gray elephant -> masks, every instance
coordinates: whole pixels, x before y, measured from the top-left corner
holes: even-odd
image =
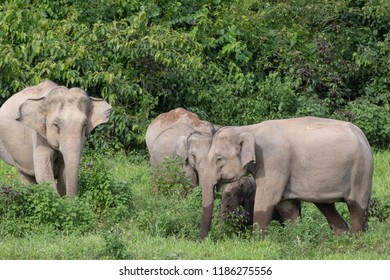
[[[186,124],[193,129],[199,132],[210,134],[212,135],[215,131],[215,126],[208,122],[200,119],[196,114],[186,110],[182,108],[177,108],[168,112],[160,114],[157,118],[154,119],[148,127],[146,132],[145,139],[146,144],[149,151],[151,151],[153,146],[154,142],[160,134],[169,128],[177,123]]]
[[[159,115],[149,126],[146,133],[145,139],[150,156],[152,171],[167,158],[173,159],[180,157],[184,159],[183,171],[186,178],[190,179],[192,185],[195,186],[199,184],[198,175],[198,171],[202,166],[205,156],[211,145],[212,136],[216,128],[211,123],[199,119],[197,115],[182,108],[178,108]]]
[[[252,176],[245,176],[239,180],[226,185],[223,192],[221,202],[221,219],[223,223],[228,217],[229,213],[240,207],[244,209],[246,217],[244,225],[247,226],[253,225],[253,215],[256,190],[256,183]],[[301,215],[301,205],[299,200],[285,200],[277,204],[272,214],[272,220],[277,220],[282,224],[286,221],[293,221]]]
[[[51,81],[46,81],[34,86],[28,87],[20,92],[13,95],[0,107],[0,156],[3,160],[17,169],[24,184],[32,183],[49,182],[56,188],[59,194],[71,197],[77,194],[78,188],[78,173],[82,151],[87,137],[96,126],[108,121],[111,109],[110,105],[103,100],[90,97],[80,88],[68,88],[60,86]]]
[[[177,123],[172,126],[161,133],[154,142],[150,154],[150,160],[153,172],[156,167],[158,171],[158,166],[163,163],[166,158],[175,159],[178,157],[185,159],[182,168],[184,172],[184,180],[189,179],[192,186],[197,186],[199,182],[198,177],[198,173],[197,171],[201,166],[205,156],[211,144],[212,135],[207,133],[203,133],[193,129],[186,124],[181,123]]]
[[[337,232],[343,232],[348,231],[348,225],[335,208],[335,202],[341,201],[346,203],[350,213],[353,233],[364,231],[367,227],[367,215],[372,188],[373,162],[371,148],[363,132],[356,126],[350,123],[335,120],[311,117],[268,121],[253,125],[221,128],[215,134],[206,158],[205,168],[199,174],[199,178],[202,189],[202,217],[200,238],[204,239],[210,230],[215,186],[222,182],[232,182],[238,180],[249,173],[255,178],[257,187],[255,199],[253,223],[259,225],[254,230],[254,236],[258,236],[259,230],[264,238],[275,206],[282,201],[292,199],[297,199],[316,203],[327,219],[330,226]]]

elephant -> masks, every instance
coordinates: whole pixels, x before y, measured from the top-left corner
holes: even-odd
[[[151,151],[155,140],[161,133],[175,124],[179,123],[186,124],[190,127],[199,132],[207,133],[212,135],[215,131],[217,126],[215,126],[208,122],[200,119],[196,114],[186,110],[182,108],[177,108],[167,112],[161,114],[151,122],[146,131],[145,140],[148,150]]]
[[[176,123],[161,133],[154,142],[151,150],[150,151],[150,159],[152,170],[156,169],[166,158],[175,159],[180,156],[184,161],[182,168],[184,172],[184,179],[189,179],[192,186],[196,186],[199,183],[197,170],[200,166],[211,144],[212,135],[207,133],[202,133],[183,123]]]
[[[48,80],[37,85],[28,87],[10,97],[0,108],[0,157],[6,162],[16,168],[23,184],[49,182],[59,195],[72,197],[76,195],[78,190],[78,175],[82,151],[87,137],[97,125],[108,122],[111,111],[111,107],[106,101],[88,96],[86,92],[79,88],[73,88],[69,89]]]
[[[212,211],[214,200],[214,189],[219,183],[236,181],[248,174],[252,174],[257,186],[255,198],[253,224],[254,222],[253,236],[257,237],[260,233],[264,239],[266,235],[266,229],[270,222],[274,208],[279,202],[292,199],[296,199],[315,203],[326,218],[331,228],[338,232],[345,232],[349,230],[348,224],[335,208],[335,202],[345,202],[348,207],[351,219],[352,233],[366,231],[368,219],[367,215],[372,188],[373,163],[372,152],[367,139],[362,131],[354,124],[342,121],[315,117],[304,117],[299,118],[265,121],[255,125],[223,127],[214,134],[211,146],[206,156],[204,169],[199,174],[199,179],[202,190],[202,211],[200,239],[204,239],[210,230],[212,217]]]
[[[218,127],[206,121],[200,120],[197,115],[182,108],[178,108],[159,115],[148,127],[146,134],[145,139],[150,156],[150,163],[153,170],[167,158],[173,159],[180,157],[184,159],[183,171],[186,178],[190,179],[191,185],[195,186],[199,184],[198,175],[198,171],[202,166],[206,154],[210,147],[213,133]]]
[[[249,226],[253,225],[253,215],[256,190],[256,183],[253,177],[249,176],[245,176],[239,180],[226,185],[222,194],[221,205],[221,219],[223,223],[226,220],[229,212],[236,210],[240,205],[244,210],[246,215],[245,226]],[[301,204],[299,200],[286,200],[278,203],[275,208],[272,214],[272,220],[278,221],[282,224],[286,221],[292,221],[301,216]]]

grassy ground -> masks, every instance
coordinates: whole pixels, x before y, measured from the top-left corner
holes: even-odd
[[[197,241],[201,209],[201,194],[199,189],[192,190],[184,196],[182,192],[161,193],[152,188],[148,160],[136,155],[128,156],[117,154],[102,157],[105,168],[97,177],[104,181],[106,177],[116,182],[124,182],[120,192],[131,192],[131,203],[127,202],[128,206],[111,201],[107,204],[103,197],[99,197],[100,191],[88,196],[88,191],[84,191],[82,197],[71,202],[67,199],[41,195],[30,200],[34,204],[38,199],[48,201],[34,208],[24,208],[21,212],[20,204],[3,200],[3,213],[0,207],[0,259],[386,259],[390,259],[390,188],[390,151],[375,153],[375,168],[373,188],[373,203],[368,232],[354,236],[349,235],[335,236],[328,227],[325,219],[317,209],[307,202],[303,204],[302,219],[292,225],[288,224],[283,229],[276,221],[271,224],[268,237],[263,241],[251,239],[249,230],[233,234],[231,229],[220,228],[218,218],[218,199],[216,200],[215,215],[210,236],[203,242]],[[0,187],[19,185],[17,174],[12,168],[0,162]],[[49,216],[45,215],[38,209],[56,207],[65,211],[67,215]],[[348,221],[348,212],[344,204],[340,203],[337,207]],[[112,205],[110,211],[106,211],[101,205]],[[71,220],[67,218],[73,210],[77,212]],[[59,217],[61,223],[53,221],[51,217]],[[89,208],[84,205],[96,205]],[[118,196],[113,196],[113,200],[118,199]],[[19,186],[19,190],[27,187]],[[87,211],[93,211],[93,216]],[[42,192],[42,188],[36,190]]]

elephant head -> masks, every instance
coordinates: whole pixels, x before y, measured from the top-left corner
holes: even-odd
[[[71,197],[76,195],[78,189],[77,185],[77,181],[81,155],[86,139],[97,125],[108,122],[111,106],[103,100],[90,97],[80,88],[55,87],[44,97],[36,99],[28,99],[22,103],[19,109],[19,117],[17,120],[34,130],[47,141],[50,146],[61,153],[64,161],[65,169],[66,194]]]
[[[205,159],[211,145],[212,138],[212,134],[197,132],[193,132],[188,136],[184,135],[179,138],[176,154],[184,159],[188,170],[186,170],[187,175],[193,179],[193,181],[196,185],[199,184],[199,172],[204,169],[205,163]]]
[[[253,218],[254,203],[256,191],[256,185],[255,180],[251,177],[246,176],[236,182],[230,183],[225,186],[221,201],[221,219],[223,223],[228,218],[230,213],[236,210],[240,207],[244,208],[246,219],[246,225],[252,224]]]
[[[214,191],[215,187],[224,182],[233,182],[240,179],[249,173],[253,173],[255,165],[255,138],[251,133],[243,132],[237,132],[234,127],[224,127],[215,133],[210,149],[206,157],[204,167],[199,173],[199,179],[202,190],[202,214],[200,238],[203,239],[207,236],[211,226],[212,214],[214,199]]]

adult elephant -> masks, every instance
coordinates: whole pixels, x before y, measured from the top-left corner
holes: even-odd
[[[364,231],[367,227],[367,213],[372,187],[373,163],[370,146],[363,132],[356,126],[347,122],[311,117],[268,121],[254,125],[222,128],[214,135],[212,144],[207,156],[205,168],[199,175],[203,195],[202,207],[203,205],[200,239],[205,238],[210,230],[214,197],[213,192],[215,186],[222,182],[230,182],[238,180],[249,173],[253,174],[257,186],[254,209],[254,223],[258,225],[263,237],[266,233],[266,229],[271,220],[273,210],[280,201],[290,199],[297,199],[317,203],[321,208],[331,227],[339,232],[348,231],[348,226],[344,219],[336,211],[334,203],[338,201],[345,201],[350,213],[353,233]],[[254,235],[258,235],[258,230],[254,228]]]
[[[179,123],[188,125],[188,126],[197,131],[202,133],[213,134],[218,126],[215,126],[208,122],[200,119],[196,114],[189,111],[183,108],[177,108],[167,112],[161,114],[151,122],[146,131],[145,140],[148,150],[151,151],[153,147],[154,142],[162,132],[174,125]]]
[[[12,165],[18,170],[21,180],[24,184],[46,182],[50,182],[60,195],[67,195],[71,197],[77,194],[78,188],[78,176],[81,154],[87,137],[96,126],[108,121],[111,109],[110,105],[103,100],[90,97],[80,88],[68,88],[58,85],[51,81],[46,81],[34,86],[28,87],[20,92],[13,95],[0,107],[0,156],[3,160]]]
[[[155,140],[151,149],[149,152],[151,165],[153,172],[159,165],[163,163],[166,158],[175,159],[179,157],[184,159],[182,167],[186,181],[188,178],[194,187],[199,184],[198,175],[198,170],[200,170],[204,164],[204,160],[211,145],[212,135],[208,133],[202,133],[183,123],[176,123],[159,134]]]
[[[218,127],[206,121],[200,119],[197,115],[182,108],[178,108],[159,115],[148,127],[146,134],[145,139],[150,156],[151,165],[153,170],[167,158],[173,159],[180,157],[184,159],[184,163],[182,167],[186,178],[190,180],[193,186],[199,185],[198,172],[203,166],[205,157],[211,145],[212,136]]]
[[[230,213],[234,213],[240,206],[244,210],[245,220],[244,226],[249,226],[253,225],[253,216],[255,199],[256,189],[256,183],[253,177],[249,176],[245,176],[239,180],[226,185],[222,194],[221,205],[221,218],[222,222],[226,221],[230,217]],[[286,221],[293,221],[301,215],[301,204],[299,200],[284,200],[277,204],[272,214],[272,220],[277,220],[282,224]]]

